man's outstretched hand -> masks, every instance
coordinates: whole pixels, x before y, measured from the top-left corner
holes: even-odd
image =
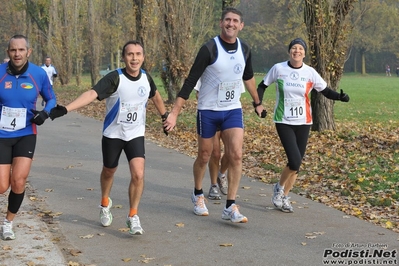
[[[51,109],[50,113],[49,117],[53,120],[56,118],[66,115],[68,111],[67,111],[66,107],[62,106],[57,104],[57,106]]]

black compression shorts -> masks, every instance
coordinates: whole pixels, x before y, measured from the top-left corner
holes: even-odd
[[[32,159],[35,151],[36,141],[36,134],[29,135],[20,137],[10,138],[0,138],[0,164],[11,164],[14,157],[26,157]]]
[[[139,157],[145,158],[144,136],[135,138],[129,141],[124,141],[120,139],[113,139],[103,136],[102,143],[103,165],[108,168],[113,168],[117,167],[122,150],[124,151],[127,159],[129,161],[134,158]]]

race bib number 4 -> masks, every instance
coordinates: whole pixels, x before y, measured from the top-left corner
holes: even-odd
[[[26,127],[26,121],[27,109],[25,108],[12,108],[4,106],[3,106],[1,111],[0,128],[1,130],[10,131],[15,131]]]

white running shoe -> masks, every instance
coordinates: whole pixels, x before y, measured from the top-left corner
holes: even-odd
[[[15,239],[15,235],[13,231],[13,222],[11,221],[4,221],[3,225],[2,226],[2,239],[5,240],[13,240]]]
[[[100,212],[100,221],[103,226],[106,227],[110,226],[112,222],[113,218],[112,214],[110,210],[112,206],[112,201],[110,197],[109,199],[109,203],[107,207],[103,207],[101,204],[99,207],[101,209]]]
[[[221,194],[227,195],[228,193],[228,183],[227,178],[225,174],[223,175],[219,172],[217,180],[220,190],[223,193]]]
[[[131,217],[128,216],[126,221],[126,225],[130,228],[129,233],[132,235],[141,235],[145,232],[144,231],[141,226],[140,220],[138,215],[133,215],[135,216]]]
[[[286,196],[284,196],[282,200],[283,202],[283,204],[281,210],[284,212],[292,212],[290,213],[294,212],[293,208],[290,201],[290,197]]]
[[[284,189],[278,188],[278,187],[277,183],[273,185],[273,196],[271,200],[271,201],[276,208],[281,209],[283,205]]]
[[[208,216],[209,214],[208,210],[205,204],[205,198],[203,194],[198,195],[194,195],[194,191],[191,197],[192,201],[194,204],[194,212],[196,215],[203,216]]]
[[[208,197],[209,199],[214,200],[220,200],[221,198],[220,190],[218,184],[214,185],[211,185],[209,190]]]
[[[224,210],[222,214],[222,219],[227,220],[229,220],[234,223],[244,223],[248,222],[248,221],[247,217],[246,217],[239,212],[239,206],[235,204],[232,204],[228,209],[224,208]]]

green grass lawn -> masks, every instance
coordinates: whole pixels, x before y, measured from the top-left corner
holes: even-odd
[[[343,89],[350,97],[350,102],[346,104],[338,103],[334,105],[334,114],[337,121],[369,122],[382,123],[384,124],[392,120],[399,120],[398,111],[399,95],[395,94],[399,91],[399,78],[394,76],[389,77],[378,75],[368,75],[364,76],[350,73],[351,74],[344,75],[341,80],[339,89]],[[268,105],[267,108],[269,112],[274,108],[275,97],[274,84],[265,92],[265,99],[271,100],[273,105]],[[262,76],[256,76],[257,84],[262,80]],[[250,96],[247,92],[246,97],[250,98]]]
[[[378,74],[361,75],[359,74],[349,73],[344,75],[341,80],[339,89],[343,89],[350,97],[350,103],[338,103],[334,105],[334,114],[337,122],[343,121],[380,123],[384,124],[394,120],[399,121],[399,115],[398,109],[399,97],[395,92],[399,92],[399,78],[395,76],[388,77]],[[265,107],[270,114],[273,110],[275,101],[275,87],[273,83],[266,91],[264,97]],[[157,75],[154,75],[154,79],[163,97],[167,97],[161,81]],[[251,97],[247,91],[242,97],[251,102]],[[263,76],[256,76],[256,85],[263,79]],[[189,96],[194,99],[194,92]]]

